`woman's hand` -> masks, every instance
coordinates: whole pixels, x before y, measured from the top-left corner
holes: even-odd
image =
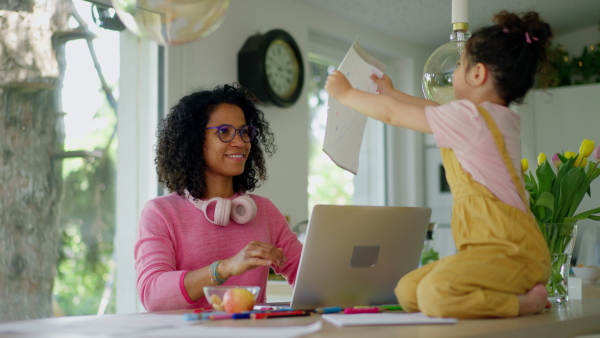
[[[391,78],[384,74],[380,79],[376,74],[372,74],[371,79],[377,84],[378,90],[379,93],[385,95],[389,95],[395,91]]]
[[[219,274],[226,279],[232,276],[240,275],[259,266],[272,266],[270,265],[282,266],[286,263],[287,259],[284,254],[282,249],[276,247],[270,244],[258,241],[253,241],[234,256],[224,260],[219,265]]]
[[[346,76],[337,70],[334,70],[328,77],[324,86],[330,96],[341,102],[343,101],[343,97],[352,89],[352,87]]]

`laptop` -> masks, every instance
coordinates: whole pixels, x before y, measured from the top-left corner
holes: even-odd
[[[311,309],[338,306],[343,308],[347,307],[390,304],[397,304],[397,299],[393,291],[401,277],[418,267],[431,214],[431,208],[417,207],[331,205],[315,205],[308,227],[290,307],[296,309]]]

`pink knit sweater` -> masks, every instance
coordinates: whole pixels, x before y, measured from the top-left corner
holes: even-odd
[[[295,282],[302,246],[297,237],[291,230],[283,215],[269,199],[255,195],[250,195],[257,204],[257,215],[253,220],[245,224],[238,224],[231,220],[228,226],[222,227],[208,222],[203,213],[183,197],[175,193],[155,198],[147,202],[141,214],[138,237],[134,250],[138,294],[146,310],[153,311],[197,308],[210,306],[204,297],[195,302],[191,300],[185,290],[183,282],[186,273],[209,265],[215,261],[232,257],[253,240],[269,243],[283,249],[288,262],[282,268],[274,267],[275,271],[285,277],[291,285]],[[265,302],[269,267],[258,267],[243,274],[229,278],[223,285],[249,285],[262,287],[256,302]],[[232,198],[240,195],[236,193]]]

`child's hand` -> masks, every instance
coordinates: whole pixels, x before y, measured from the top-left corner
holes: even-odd
[[[379,93],[385,95],[389,95],[393,90],[394,92],[394,87],[392,81],[387,75],[383,74],[383,75],[380,79],[376,74],[372,74],[371,79],[377,84]]]
[[[352,87],[345,75],[335,69],[332,74],[328,76],[325,84],[325,88],[330,95],[337,100],[341,102],[342,97],[349,92]]]

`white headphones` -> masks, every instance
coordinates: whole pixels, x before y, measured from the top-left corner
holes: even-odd
[[[257,207],[255,202],[250,196],[243,194],[231,200],[220,197],[214,197],[206,201],[197,199],[190,195],[186,189],[186,199],[192,203],[198,209],[202,210],[207,220],[212,223],[221,226],[227,226],[230,219],[239,224],[244,224],[255,218],[257,211]],[[210,219],[207,210],[208,206],[213,202],[215,203],[213,220]]]

